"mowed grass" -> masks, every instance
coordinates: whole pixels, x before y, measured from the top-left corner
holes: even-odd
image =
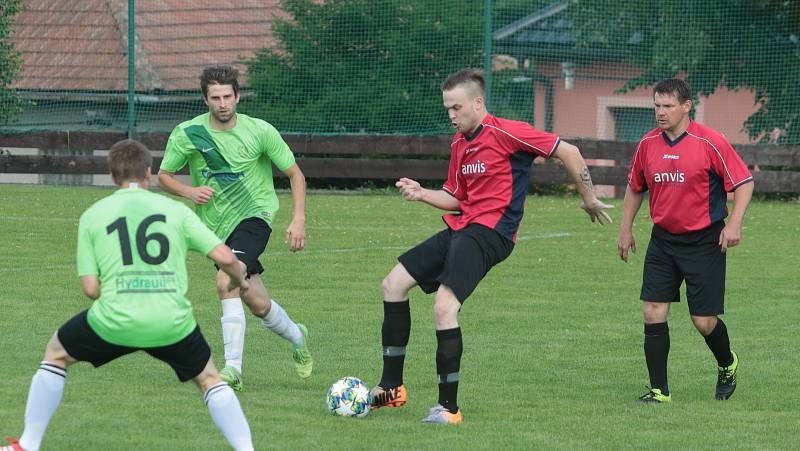
[[[787,203],[753,202],[746,219],[742,245],[729,251],[726,321],[741,363],[738,391],[729,402],[714,401],[715,363],[702,338],[692,329],[685,302],[673,306],[671,316],[670,384],[673,394],[672,405],[644,406],[635,403],[648,381],[643,355],[639,293],[643,257],[651,228],[645,205],[634,228],[640,250],[626,266],[616,255],[617,224],[603,227],[590,223],[573,197],[530,197],[514,254],[489,274],[461,311],[464,342],[459,399],[466,420],[458,428],[418,423],[437,399],[432,297],[412,290],[412,332],[404,373],[411,400],[401,409],[382,409],[358,420],[330,416],[323,407],[326,388],[340,376],[358,376],[372,386],[380,379],[381,280],[394,264],[397,255],[443,227],[437,212],[425,205],[405,202],[397,195],[312,193],[308,200],[308,247],[303,253],[289,254],[282,240],[292,203],[286,193],[264,261],[269,290],[293,318],[309,325],[316,365],[312,378],[302,381],[295,377],[288,345],[249,316],[244,365],[245,391],[238,396],[250,423],[256,449],[720,449],[797,449],[800,430],[798,336],[800,205]],[[107,188],[0,186],[0,283],[1,335],[0,434],[21,434],[27,390],[51,334],[61,323],[90,304],[81,294],[75,271],[75,238],[79,214],[94,201],[111,193]],[[140,352],[96,370],[84,362],[70,368],[63,400],[42,443],[45,450],[110,449],[208,450],[227,447],[222,435],[215,427],[194,384],[179,384],[170,368]],[[197,254],[190,257],[190,298],[218,366],[223,362],[219,304],[214,291],[212,264]],[[622,202],[612,201],[618,208],[611,213],[618,223]]]

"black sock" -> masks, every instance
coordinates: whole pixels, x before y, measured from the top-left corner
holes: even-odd
[[[460,327],[452,329],[436,331],[437,341],[436,363],[439,394],[439,404],[447,409],[452,413],[458,412],[457,398],[460,364],[461,357],[463,350],[462,336]]]
[[[403,384],[403,371],[406,348],[409,340],[411,323],[409,300],[399,302],[384,302],[384,320],[382,326],[382,338],[383,372],[379,385],[384,388],[393,388]]]
[[[669,331],[667,322],[651,324],[644,324],[644,351],[649,374],[650,382],[652,388],[656,388],[661,390],[662,394],[669,394],[667,379],[667,364],[670,345]]]
[[[711,333],[704,338],[707,345],[714,355],[720,367],[727,367],[733,363],[733,356],[731,352],[729,338],[726,326],[720,318],[717,318],[717,324]]]

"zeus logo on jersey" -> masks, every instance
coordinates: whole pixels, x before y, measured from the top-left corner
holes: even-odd
[[[477,174],[486,172],[486,168],[485,164],[478,159],[475,163],[465,164],[461,165],[462,174],[465,175]]]
[[[685,174],[681,171],[676,171],[674,172],[667,172],[655,173],[653,179],[654,183],[683,183],[685,180]]]

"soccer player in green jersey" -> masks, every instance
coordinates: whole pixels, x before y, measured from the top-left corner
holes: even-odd
[[[245,263],[250,287],[246,290],[228,290],[228,277],[224,271],[217,271],[216,285],[223,312],[221,320],[226,363],[220,375],[236,391],[242,390],[241,374],[246,323],[242,300],[263,325],[291,343],[297,374],[302,378],[310,377],[314,361],[307,347],[308,331],[304,325],[295,323],[269,294],[260,276],[264,269],[258,258],[265,250],[272,230],[271,225],[279,206],[273,183],[272,164],[289,177],[293,201],[293,218],[284,235],[292,252],[303,250],[306,241],[305,220],[305,178],[288,146],[274,127],[265,121],[236,112],[239,99],[238,71],[230,66],[214,66],[205,69],[200,78],[203,97],[210,111],[178,125],[170,135],[158,176],[159,185],[168,192],[192,200],[200,217],[233,251],[240,260]],[[188,164],[191,176],[191,187],[176,179],[175,173]]]
[[[79,361],[91,362],[96,368],[122,356],[141,350],[171,366],[181,382],[192,379],[202,392],[213,421],[236,450],[252,450],[251,431],[236,396],[231,388],[221,380],[211,357],[211,351],[193,316],[191,303],[185,296],[188,287],[185,261],[188,248],[200,252],[215,262],[228,277],[230,287],[247,288],[244,266],[227,246],[184,204],[149,191],[152,157],[146,147],[135,140],[123,140],[112,146],[108,159],[113,181],[119,188],[115,193],[97,202],[84,212],[79,221],[77,253],[77,264],[81,287],[86,296],[95,301],[91,306],[62,325],[47,344],[43,361],[32,380],[26,406],[24,431],[19,441],[12,440],[11,449],[38,450],[49,422],[60,403],[66,380],[67,368]],[[108,448],[125,448],[113,443],[113,436]]]

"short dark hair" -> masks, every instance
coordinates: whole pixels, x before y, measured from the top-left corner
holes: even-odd
[[[486,90],[486,82],[482,71],[480,70],[470,68],[466,68],[450,76],[442,83],[441,87],[442,91],[449,91],[460,85],[469,84],[477,88],[477,92],[472,92],[478,96],[485,96]]]
[[[121,184],[126,181],[131,180],[143,180],[146,174],[146,170],[152,166],[152,156],[149,150],[139,141],[130,139],[126,139],[118,142],[111,146],[108,156],[108,162],[111,174],[116,184]]]
[[[231,85],[235,95],[239,95],[239,82],[238,84],[239,71],[235,68],[229,65],[218,65],[216,66],[209,66],[204,69],[200,77],[202,94],[204,98],[207,98],[208,90],[208,86],[213,84],[222,85]]]
[[[675,78],[668,78],[657,83],[653,90],[653,95],[657,94],[668,95],[675,95],[681,104],[688,100],[692,100],[692,94],[690,86],[683,80]]]

